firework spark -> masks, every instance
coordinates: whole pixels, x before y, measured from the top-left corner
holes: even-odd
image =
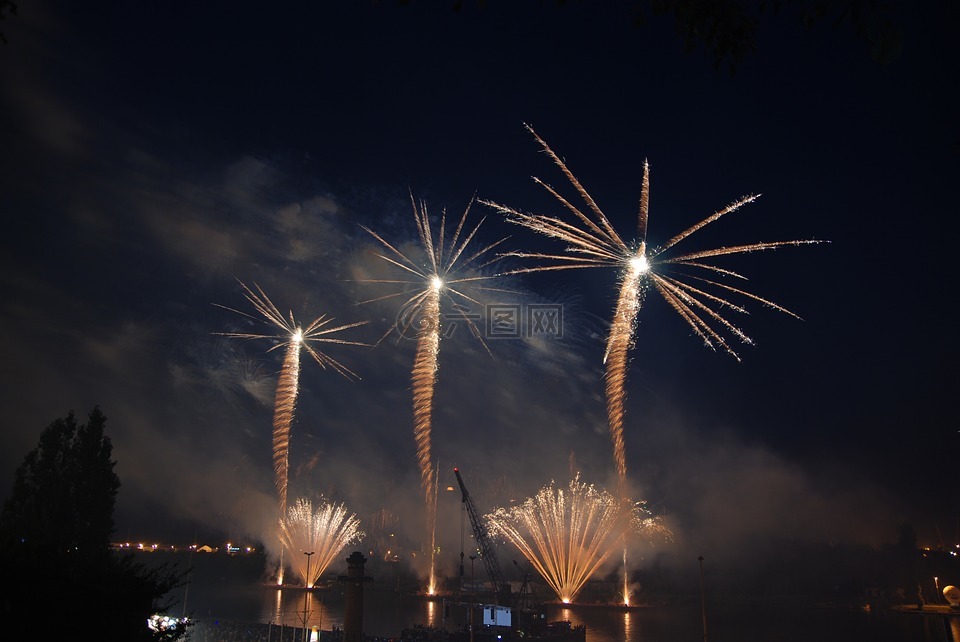
[[[255,284],[256,292],[240,282],[246,298],[267,322],[280,330],[280,334],[234,333],[216,333],[225,336],[248,339],[274,339],[276,343],[268,352],[284,347],[285,354],[277,387],[275,402],[273,444],[274,463],[281,516],[286,512],[286,499],[289,469],[289,435],[299,388],[300,354],[302,348],[325,369],[329,367],[347,378],[358,379],[359,377],[340,362],[314,347],[313,343],[330,343],[346,345],[368,345],[363,343],[341,339],[331,335],[341,331],[369,323],[364,321],[329,327],[333,319],[325,315],[318,317],[304,328],[296,321],[291,310],[288,317],[284,317],[259,286]],[[223,306],[219,306],[250,317],[251,315]]]
[[[511,271],[517,273],[610,266],[620,269],[620,289],[605,349],[605,388],[609,429],[617,472],[618,492],[622,500],[626,492],[626,464],[623,432],[625,389],[629,351],[633,344],[637,315],[645,292],[651,285],[711,350],[719,347],[739,361],[739,356],[731,344],[734,338],[747,345],[753,341],[725,316],[726,312],[747,313],[746,308],[731,299],[739,297],[756,302],[799,319],[796,314],[764,298],[715,279],[725,277],[746,280],[741,274],[705,261],[719,257],[821,242],[814,240],[760,242],[698,251],[671,256],[669,250],[707,225],[757,199],[759,195],[750,195],[737,200],[673,237],[660,248],[647,247],[647,230],[649,206],[649,165],[645,160],[640,199],[637,240],[631,244],[625,242],[593,199],[565,164],[528,124],[528,130],[561,171],[587,206],[586,213],[538,178],[533,179],[555,197],[574,218],[572,222],[555,217],[528,213],[490,201],[480,201],[506,215],[508,221],[568,244],[563,254],[511,252],[509,256],[547,260],[550,264]],[[624,600],[628,599],[627,559],[624,546]],[[669,272],[677,268],[691,268],[702,276]]]
[[[400,521],[399,515],[385,508],[381,508],[376,512],[366,517],[365,522],[367,526],[365,533],[365,541],[369,542],[371,551],[386,560],[394,561],[396,553],[394,543],[393,534],[399,529]]]
[[[435,239],[425,203],[418,204],[411,195],[411,202],[424,259],[420,262],[402,252],[368,227],[361,226],[386,249],[386,253],[373,253],[405,274],[406,278],[395,280],[371,279],[366,282],[399,285],[402,291],[362,302],[368,303],[389,298],[407,296],[396,324],[382,338],[397,330],[403,336],[415,335],[417,343],[411,375],[413,394],[413,430],[426,510],[428,539],[431,551],[428,590],[431,594],[435,591],[433,552],[436,512],[436,473],[432,463],[432,412],[441,334],[441,304],[444,299],[452,303],[453,316],[463,320],[489,354],[489,349],[469,312],[469,303],[481,308],[482,303],[466,292],[467,288],[490,291],[502,291],[480,283],[494,277],[480,274],[481,270],[501,257],[490,254],[505,238],[475,250],[467,251],[484,219],[467,231],[466,222],[474,199],[466,207],[450,238],[446,238],[446,211],[441,214],[439,230]]]
[[[609,493],[582,482],[577,474],[566,491],[555,486],[553,482],[519,505],[508,508],[499,508],[486,516],[491,535],[499,536],[513,544],[539,573],[562,602],[571,603],[589,579],[606,561],[616,540],[629,532],[648,537],[658,535],[669,539],[670,533],[658,519],[651,516],[641,505],[621,501]]]
[[[289,509],[286,517],[279,520],[280,538],[294,571],[302,577],[307,588],[311,588],[346,546],[361,540],[364,534],[359,528],[359,521],[354,514],[349,514],[344,504],[335,504],[322,498],[316,509],[310,500],[300,497]],[[309,562],[305,552],[312,552],[312,558]]]
[[[303,349],[325,369],[329,367],[349,379],[358,379],[358,376],[338,361],[316,348],[315,343],[328,343],[348,345],[368,345],[360,342],[346,340],[333,336],[338,332],[369,323],[363,321],[331,327],[332,318],[325,315],[318,317],[304,328],[295,320],[292,310],[286,318],[260,288],[254,283],[255,291],[241,282],[245,297],[266,322],[279,330],[280,334],[234,333],[216,333],[225,336],[247,339],[271,339],[277,342],[267,352],[285,347],[285,353],[276,390],[273,423],[273,457],[275,473],[275,482],[278,494],[278,512],[281,518],[287,513],[287,492],[289,476],[289,458],[290,432],[299,388],[300,354]],[[256,317],[225,306],[219,306],[251,318]],[[283,573],[282,563],[277,582],[282,583]]]
[[[587,206],[586,213],[538,178],[533,179],[554,196],[573,217],[572,222],[556,217],[528,213],[490,201],[479,201],[506,215],[508,221],[567,244],[564,254],[509,252],[506,256],[546,260],[549,264],[513,270],[511,274],[556,270],[613,266],[620,270],[620,289],[606,345],[604,359],[608,420],[621,498],[625,492],[626,471],[623,425],[626,376],[629,352],[633,342],[637,316],[645,292],[651,285],[710,349],[720,348],[739,361],[739,356],[732,345],[732,337],[747,345],[753,341],[723,314],[731,312],[746,314],[747,310],[732,300],[740,296],[797,318],[793,312],[743,289],[719,282],[716,276],[747,280],[742,275],[706,262],[717,257],[822,242],[814,240],[760,242],[671,255],[669,251],[697,231],[758,198],[754,194],[737,200],[675,236],[659,248],[647,247],[647,230],[649,199],[649,165],[645,161],[640,200],[637,241],[629,244],[619,235],[596,203],[564,163],[531,127],[526,127],[569,181]],[[691,268],[704,276],[669,272],[677,268]]]

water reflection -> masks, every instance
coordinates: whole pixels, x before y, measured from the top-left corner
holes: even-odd
[[[430,627],[440,627],[441,625],[437,603],[433,600],[426,600],[426,625]]]
[[[960,642],[960,617],[935,617],[912,613],[871,614],[851,609],[818,609],[748,605],[715,605],[708,609],[711,620],[711,639],[775,639],[785,642],[857,642],[864,639],[873,642]],[[316,626],[327,631],[343,627],[344,593],[335,586],[306,593],[301,589],[282,589],[260,585],[219,589],[215,592],[200,586],[191,587],[191,608],[193,615],[245,622],[255,622],[302,630],[306,611],[308,627]],[[582,605],[552,605],[545,611],[549,621],[564,620],[587,626],[587,642],[669,642],[704,639],[699,601],[690,601],[626,611],[618,608],[589,607]],[[419,625],[445,628],[449,631],[462,629],[469,620],[469,610],[457,603],[405,595],[390,589],[372,587],[364,596],[364,635],[395,637],[404,629]]]
[[[274,624],[293,627],[316,626],[321,629],[329,629],[335,626],[342,626],[342,608],[325,602],[324,591],[318,590],[310,591],[283,589],[268,589],[269,609],[263,609],[259,618],[252,618],[258,621]]]
[[[275,605],[273,614],[269,621],[272,623],[278,623],[282,621],[282,615],[283,611],[282,606],[282,591],[279,589],[275,589],[275,597],[274,601]]]
[[[623,622],[624,640],[639,640],[639,626],[635,632],[634,627],[635,618],[633,618],[630,611],[625,611],[623,614]]]

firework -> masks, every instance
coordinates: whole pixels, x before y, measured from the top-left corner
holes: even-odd
[[[466,223],[473,201],[468,204],[449,239],[446,234],[446,211],[442,212],[438,234],[434,237],[425,203],[418,204],[410,195],[423,257],[419,262],[401,251],[367,226],[361,226],[386,249],[386,253],[373,253],[401,271],[405,278],[395,280],[371,279],[366,282],[391,284],[401,287],[402,291],[367,301],[363,303],[396,297],[408,297],[403,303],[396,327],[389,330],[385,337],[396,329],[403,336],[415,335],[416,349],[411,375],[413,394],[413,430],[426,510],[428,541],[431,549],[428,590],[432,594],[435,589],[433,554],[434,546],[436,491],[436,472],[432,463],[432,412],[441,334],[441,304],[445,299],[451,303],[455,318],[462,319],[488,352],[488,348],[469,312],[469,303],[478,307],[482,304],[468,293],[468,288],[490,291],[503,291],[482,285],[483,281],[494,277],[478,274],[482,269],[500,258],[490,253],[506,238],[469,252],[468,248],[484,220],[468,230]]]
[[[733,302],[737,298],[751,300],[797,318],[796,314],[768,300],[739,288],[717,281],[716,276],[746,280],[742,275],[706,262],[717,257],[822,242],[814,240],[800,240],[752,243],[672,255],[669,251],[692,234],[756,199],[757,195],[746,196],[719,210],[671,239],[661,247],[649,248],[646,241],[649,203],[649,165],[644,161],[637,240],[629,244],[623,240],[596,203],[564,163],[532,128],[526,127],[572,185],[587,206],[586,213],[538,178],[533,179],[554,196],[573,217],[572,222],[551,216],[527,213],[490,201],[480,201],[506,215],[508,221],[568,244],[563,254],[512,252],[505,255],[549,261],[548,264],[513,270],[511,274],[555,270],[613,266],[620,271],[619,293],[604,353],[606,395],[609,427],[618,478],[618,488],[621,498],[625,491],[626,471],[623,426],[626,375],[629,351],[633,343],[637,316],[645,291],[652,286],[710,349],[720,348],[739,361],[739,356],[732,346],[732,338],[749,345],[752,340],[723,313],[748,313],[744,306]],[[678,273],[677,269],[688,269],[701,275]]]
[[[670,250],[695,232],[757,199],[759,195],[750,195],[735,201],[675,236],[659,248],[647,247],[647,230],[649,207],[649,164],[644,162],[639,211],[637,240],[630,244],[625,242],[593,199],[566,165],[531,127],[526,127],[572,185],[586,206],[586,213],[565,198],[551,186],[534,177],[573,217],[572,222],[551,216],[526,213],[491,201],[480,201],[506,215],[508,221],[566,243],[565,254],[511,252],[510,256],[550,261],[546,265],[517,269],[513,273],[614,266],[620,271],[620,289],[604,353],[606,398],[609,430],[617,473],[618,493],[623,500],[626,490],[626,464],[623,432],[625,389],[629,351],[633,343],[637,316],[645,292],[651,285],[711,350],[719,347],[739,361],[739,356],[731,344],[733,339],[749,345],[753,341],[723,314],[731,312],[746,314],[747,310],[733,299],[751,300],[797,318],[796,314],[764,298],[715,279],[721,277],[745,280],[742,275],[706,262],[719,257],[821,242],[814,240],[759,242],[672,255]],[[628,600],[626,550],[624,546],[624,600]],[[687,269],[697,274],[682,273],[678,270]]]
[[[366,324],[367,320],[331,327],[332,318],[325,315],[318,317],[304,328],[296,322],[292,310],[286,318],[260,288],[254,283],[255,291],[240,282],[246,298],[267,323],[279,330],[279,334],[235,333],[216,333],[221,335],[246,339],[273,339],[276,343],[267,352],[284,347],[285,353],[276,390],[273,423],[273,458],[275,473],[275,482],[278,494],[278,512],[282,519],[287,510],[287,493],[289,473],[289,452],[290,432],[299,388],[300,354],[303,349],[325,369],[329,367],[347,378],[358,379],[358,376],[338,361],[316,348],[314,344],[327,343],[350,345],[368,345],[358,342],[345,340],[334,336],[337,332]],[[277,582],[282,583],[283,571],[282,562]],[[220,306],[251,318],[252,316],[225,306]]]
[[[566,489],[557,488],[553,482],[519,505],[509,508],[499,508],[486,517],[491,535],[501,537],[512,543],[538,572],[563,603],[572,602],[588,580],[606,561],[616,540],[629,532],[649,536],[656,534],[669,538],[669,531],[655,518],[649,515],[641,505],[621,501],[609,493],[582,482],[577,474]]]
[[[314,343],[330,343],[348,345],[368,345],[363,343],[341,339],[331,335],[344,330],[366,324],[367,320],[331,327],[332,318],[322,314],[303,329],[295,320],[292,310],[286,318],[255,283],[256,292],[240,282],[246,298],[268,323],[280,330],[280,334],[228,333],[217,333],[222,335],[247,339],[272,339],[277,342],[267,352],[282,348],[286,348],[276,392],[274,417],[273,450],[274,463],[281,516],[286,510],[286,501],[289,467],[289,442],[290,430],[299,388],[300,352],[304,350],[325,369],[329,367],[347,378],[360,378],[338,361],[316,348]],[[231,308],[227,308],[246,316],[251,316]]]
[[[400,520],[399,515],[385,508],[381,508],[374,513],[367,516],[365,520],[367,527],[365,533],[365,541],[369,542],[371,551],[375,554],[381,556],[386,560],[393,560],[392,556],[396,555],[394,535],[399,528]]]
[[[360,523],[354,514],[348,513],[344,504],[335,504],[322,498],[315,509],[310,499],[299,498],[289,509],[286,517],[279,520],[280,539],[295,572],[302,577],[307,588],[311,588],[346,546],[362,539],[363,533],[359,528]]]

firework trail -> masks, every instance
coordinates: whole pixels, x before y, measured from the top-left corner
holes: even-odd
[[[299,341],[291,341],[287,347],[277,387],[273,425],[273,458],[278,494],[278,505],[281,513],[285,510],[287,503],[287,490],[289,475],[289,437],[299,385],[300,355]]]
[[[330,343],[348,345],[368,345],[363,343],[341,339],[333,336],[338,332],[369,323],[364,321],[331,327],[332,318],[322,314],[303,329],[296,321],[292,312],[285,318],[258,285],[254,284],[255,291],[241,282],[245,297],[268,323],[279,330],[281,334],[229,333],[216,333],[225,336],[247,339],[269,338],[277,342],[268,352],[285,346],[285,353],[276,390],[273,423],[273,459],[278,500],[278,512],[281,518],[287,513],[287,493],[289,474],[289,455],[290,433],[299,388],[300,354],[303,349],[325,369],[329,367],[347,378],[358,379],[357,375],[335,359],[314,347],[314,343]],[[227,306],[219,306],[251,318],[256,318]],[[282,562],[278,579],[282,584]]]
[[[733,302],[733,297],[743,297],[797,318],[796,314],[770,301],[714,279],[718,276],[746,280],[741,274],[705,262],[716,257],[822,242],[815,240],[762,242],[704,250],[671,256],[668,251],[697,231],[758,198],[756,194],[747,196],[721,209],[677,235],[659,248],[647,248],[647,229],[649,202],[649,165],[645,160],[639,210],[637,240],[631,244],[624,241],[592,198],[564,163],[528,124],[528,130],[569,181],[587,206],[585,213],[540,179],[533,179],[554,196],[573,217],[572,222],[551,216],[527,213],[492,201],[479,201],[506,215],[508,221],[567,244],[564,254],[509,252],[506,256],[547,260],[550,264],[513,270],[510,274],[595,267],[617,267],[620,271],[620,289],[604,354],[608,419],[621,497],[625,493],[626,470],[623,435],[624,393],[629,351],[633,343],[637,315],[645,292],[651,285],[711,349],[719,347],[739,361],[739,356],[725,335],[731,335],[744,344],[751,344],[752,340],[720,312],[748,313],[744,307]],[[670,272],[677,268],[691,268],[704,276]]]
[[[426,512],[427,539],[431,546],[428,592],[435,593],[433,550],[436,513],[436,472],[432,464],[432,412],[441,334],[441,303],[444,298],[452,302],[455,316],[459,315],[489,354],[489,349],[468,311],[467,302],[481,308],[482,303],[465,292],[466,287],[489,291],[504,291],[478,284],[493,277],[481,275],[478,271],[501,258],[490,254],[505,238],[470,252],[466,251],[484,220],[467,231],[466,223],[473,201],[468,204],[450,238],[446,238],[446,211],[442,212],[438,234],[434,238],[426,206],[418,203],[410,195],[421,248],[426,259],[420,262],[402,252],[368,227],[361,226],[387,250],[386,254],[373,253],[406,274],[407,278],[398,280],[372,279],[366,282],[400,285],[403,291],[362,302],[366,303],[395,297],[408,296],[401,308],[397,323],[383,337],[397,329],[401,336],[415,335],[417,344],[411,375],[413,394],[413,429]]]
[[[363,533],[359,528],[359,521],[354,514],[349,514],[344,504],[334,504],[322,498],[316,510],[309,499],[300,498],[289,508],[287,516],[279,520],[280,539],[294,569],[303,578],[305,587],[311,588],[345,547],[362,539]],[[303,555],[307,552],[313,552],[311,556]]]
[[[639,208],[637,240],[631,245],[625,242],[593,199],[566,165],[528,124],[528,130],[572,185],[586,206],[586,213],[563,197],[552,187],[534,177],[573,217],[572,222],[555,217],[528,213],[490,201],[480,201],[506,215],[508,221],[568,244],[563,254],[511,252],[509,256],[547,260],[550,264],[511,271],[517,273],[610,266],[620,269],[620,289],[604,354],[608,423],[617,473],[618,493],[622,500],[626,492],[626,467],[623,428],[626,377],[630,349],[633,343],[637,316],[645,292],[651,285],[711,350],[719,347],[739,361],[739,356],[725,335],[730,335],[746,345],[753,341],[721,312],[747,313],[746,308],[731,301],[736,297],[752,300],[797,318],[796,314],[770,301],[741,289],[715,280],[717,276],[746,280],[741,274],[705,262],[716,257],[822,242],[814,240],[762,242],[697,251],[670,257],[669,250],[705,226],[757,199],[758,195],[746,196],[717,211],[657,248],[647,248],[647,230],[649,207],[649,165],[645,160]],[[677,268],[687,268],[706,276],[669,272]],[[624,594],[627,596],[626,548],[624,548]]]
[[[491,535],[500,536],[513,544],[539,573],[563,603],[572,602],[588,580],[608,558],[615,540],[628,531],[647,536],[657,533],[669,539],[670,533],[657,519],[650,516],[641,505],[620,501],[611,494],[581,482],[577,474],[566,491],[556,487],[553,482],[519,505],[508,508],[499,508],[486,516]]]
[[[367,516],[365,521],[368,526],[365,532],[365,538],[370,544],[371,551],[384,559],[389,559],[395,552],[392,546],[393,542],[391,535],[398,530],[400,520],[398,515],[386,509],[382,508],[376,512]]]

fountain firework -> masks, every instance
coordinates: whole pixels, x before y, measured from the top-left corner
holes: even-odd
[[[432,463],[432,411],[441,333],[441,304],[444,297],[453,303],[454,316],[462,319],[486,350],[490,352],[465,303],[481,306],[479,301],[465,292],[466,286],[477,290],[503,291],[478,284],[495,276],[482,275],[477,272],[500,258],[487,259],[489,253],[507,239],[502,239],[468,254],[466,250],[482,224],[483,219],[467,233],[464,227],[474,199],[467,205],[450,239],[445,239],[446,211],[442,212],[438,235],[434,239],[425,203],[418,206],[411,193],[411,201],[421,247],[426,261],[418,262],[395,247],[371,229],[361,226],[388,250],[387,254],[373,253],[407,274],[411,278],[397,280],[370,279],[366,282],[403,285],[403,291],[369,300],[365,303],[396,297],[407,296],[396,324],[380,340],[396,330],[403,336],[416,335],[416,349],[411,375],[413,394],[413,429],[425,506],[427,537],[430,553],[428,592],[433,595],[436,588],[434,567],[436,504],[436,472]]]
[[[284,347],[285,353],[276,390],[273,423],[273,458],[275,473],[275,482],[278,494],[278,513],[282,520],[287,511],[287,492],[289,476],[289,454],[290,432],[299,388],[300,356],[301,349],[306,350],[311,357],[325,369],[329,367],[349,379],[360,379],[357,375],[338,361],[316,348],[314,343],[329,343],[349,345],[368,345],[360,342],[346,340],[331,336],[338,332],[369,323],[364,321],[331,327],[332,318],[322,314],[303,329],[296,321],[291,310],[288,317],[284,317],[259,286],[254,283],[255,291],[240,282],[245,297],[269,324],[280,330],[281,334],[268,334],[229,332],[215,334],[246,339],[274,339],[276,343],[268,352]],[[251,318],[256,317],[225,306],[219,306]],[[278,584],[283,582],[282,560],[278,575]]]
[[[349,514],[344,504],[335,504],[321,497],[319,506],[315,509],[311,501],[301,497],[289,508],[287,516],[279,520],[280,539],[294,570],[303,578],[305,587],[312,588],[330,564],[346,546],[362,539],[363,533],[359,528],[360,521],[353,514]],[[302,554],[309,551],[317,556],[309,565],[309,577],[307,556]]]
[[[511,252],[507,256],[545,260],[550,264],[512,270],[513,274],[543,271],[615,266],[620,272],[620,289],[605,349],[605,388],[609,429],[617,473],[618,493],[622,500],[626,493],[626,464],[623,432],[626,376],[629,352],[634,340],[637,316],[645,292],[651,285],[711,350],[719,347],[739,361],[739,356],[724,333],[748,345],[753,341],[722,314],[721,310],[746,314],[748,310],[730,300],[736,296],[754,301],[797,318],[796,314],[766,299],[711,278],[680,273],[670,274],[669,269],[692,268],[705,274],[746,280],[741,274],[704,262],[717,257],[822,242],[815,240],[761,242],[697,251],[671,257],[668,251],[697,231],[758,198],[754,194],[737,200],[675,236],[658,249],[646,246],[649,199],[649,165],[645,160],[640,199],[637,240],[630,245],[621,238],[597,204],[566,165],[528,124],[528,130],[569,181],[587,206],[586,214],[549,185],[534,177],[575,218],[572,222],[551,216],[527,213],[492,201],[480,201],[504,214],[508,221],[567,244],[564,254]],[[627,589],[626,554],[624,550],[624,593]]]
[[[609,493],[582,482],[577,474],[569,484],[568,490],[557,488],[553,482],[519,505],[508,508],[499,508],[486,516],[491,535],[501,537],[512,543],[538,572],[563,603],[573,602],[584,585],[609,557],[613,541],[630,532],[647,536],[657,533],[669,538],[670,532],[639,504],[621,501]]]

